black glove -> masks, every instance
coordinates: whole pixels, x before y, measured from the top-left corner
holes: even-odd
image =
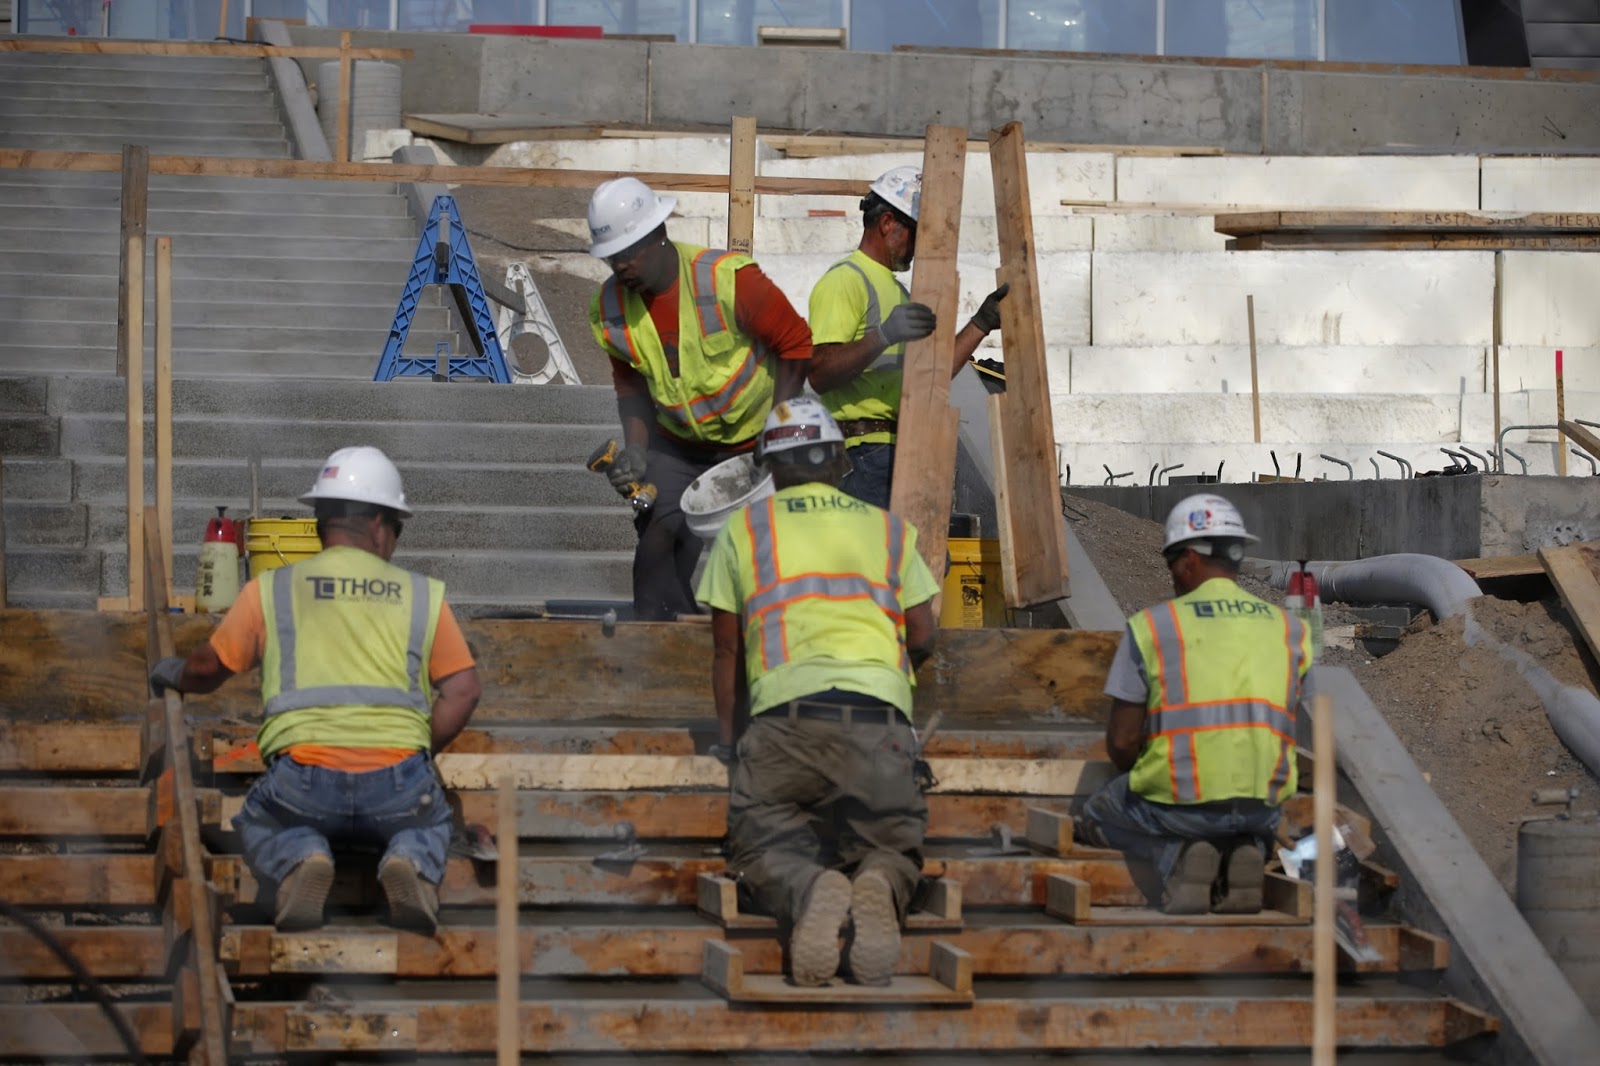
[[[1009,293],[1009,282],[1003,284],[986,297],[975,314],[970,318],[970,323],[987,335],[1001,326],[1000,303]]]
[[[715,758],[723,765],[731,770],[736,759],[735,745],[731,744],[716,743],[709,747],[708,754]]]
[[[642,482],[645,478],[648,466],[648,453],[646,448],[639,446],[628,446],[621,451],[606,472],[609,483],[619,492],[623,492],[631,484]]]
[[[179,690],[179,683],[186,661],[184,657],[173,656],[162,658],[152,669],[149,676],[150,686],[157,697],[163,697],[167,689]]]
[[[936,316],[932,309],[923,304],[908,302],[895,306],[877,329],[887,347],[903,342],[921,339],[930,335],[936,329]]]

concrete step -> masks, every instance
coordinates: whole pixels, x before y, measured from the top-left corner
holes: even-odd
[[[248,299],[259,304],[330,305],[349,307],[360,306],[387,306],[391,313],[395,310],[402,285],[389,281],[314,282],[310,281],[250,281],[247,285],[235,279],[184,278],[176,288],[175,299],[187,302],[224,302]],[[112,274],[92,274],[6,275],[0,270],[0,291],[6,291],[16,278],[26,276],[28,295],[39,297],[96,297],[116,301],[117,278]],[[443,287],[431,286],[423,292],[421,307],[442,307]],[[147,308],[153,308],[154,294],[147,289]]]
[[[363,196],[377,193],[398,194],[397,186],[391,182],[366,182],[327,180],[171,175],[151,175],[149,186],[152,193],[167,190],[183,192],[254,192],[285,193],[303,196]],[[0,186],[95,187],[114,191],[120,188],[120,176],[116,173],[20,169],[0,169]]]
[[[364,195],[299,194],[288,190],[293,187],[279,183],[279,192],[245,191],[233,192],[162,189],[151,192],[148,201],[151,218],[170,211],[237,212],[290,216],[334,216],[345,215],[410,217],[404,199],[390,192],[376,192]],[[114,186],[11,186],[0,184],[0,207],[112,208],[120,210],[120,191]],[[351,183],[359,193],[361,183]]]
[[[191,72],[198,74],[258,73],[264,70],[264,61],[254,57],[139,55],[121,54],[111,55],[17,52],[0,53],[0,70],[36,72],[58,69],[125,70],[167,72],[180,77]]]
[[[372,216],[346,212],[319,214],[296,212],[283,214],[245,210],[217,211],[165,208],[148,212],[147,231],[152,241],[158,234],[178,238],[193,235],[257,235],[321,237],[396,238],[416,241],[419,235],[417,224],[408,216],[389,210]],[[20,220],[30,232],[47,227],[58,233],[103,233],[117,235],[120,224],[120,207],[36,206],[28,208]],[[0,221],[0,246],[17,244],[8,235],[10,227]]]
[[[98,594],[88,590],[63,592],[34,590],[20,591],[13,587],[8,590],[7,607],[35,610],[97,610]]]
[[[281,122],[270,116],[247,120],[240,117],[202,118],[198,117],[170,118],[153,109],[141,115],[64,116],[53,114],[0,114],[4,121],[7,136],[18,134],[43,135],[99,135],[115,133],[130,138],[153,138],[162,140],[189,137],[207,137],[221,139],[280,139],[285,136]]]
[[[23,547],[48,547],[81,548],[92,543],[88,536],[90,508],[86,504],[66,502],[11,501],[6,505],[4,534],[8,550]],[[121,536],[126,537],[126,509],[124,505],[121,523]]]
[[[301,260],[320,259],[387,259],[409,265],[416,251],[417,237],[394,236],[370,238],[358,236],[282,237],[245,233],[218,233],[188,236],[185,240],[181,257],[175,248],[174,262],[191,255],[211,256],[232,255],[251,257],[293,257]],[[117,251],[119,233],[113,228],[91,232],[8,227],[0,230],[0,258],[12,253],[36,250],[61,253],[109,254]]]
[[[251,66],[228,70],[196,70],[175,66],[164,69],[137,69],[70,64],[21,68],[7,64],[0,67],[0,91],[22,86],[90,86],[102,89],[152,88],[185,91],[191,101],[201,94],[216,92],[267,92],[269,85],[264,60],[250,60]]]
[[[278,325],[270,329],[247,325],[175,325],[172,333],[176,352],[203,351],[221,353],[239,351],[320,353],[327,352],[371,352],[375,364],[387,340],[387,322],[365,328],[328,328]],[[11,346],[115,349],[115,323],[52,322],[34,320],[6,325],[3,334]],[[460,340],[454,331],[413,329],[407,337],[406,350],[410,355],[433,355],[435,342],[450,342],[452,351],[460,350]],[[153,343],[153,325],[147,333],[146,359],[151,358]]]
[[[179,416],[227,418],[246,411],[256,419],[333,420],[356,423],[437,420],[441,422],[504,423],[511,426],[545,424],[613,431],[619,426],[614,394],[610,386],[483,386],[462,384],[444,387],[428,382],[299,382],[274,376],[218,381],[196,378],[175,380],[173,390],[174,413]],[[119,377],[104,375],[51,378],[48,383],[48,412],[59,414],[120,415],[124,408],[124,385]],[[547,461],[536,455],[512,455],[482,458],[481,462],[538,463]],[[146,394],[146,409],[153,412],[153,400]],[[265,458],[279,454],[268,450]]]
[[[43,415],[48,413],[48,383],[44,379],[24,377],[0,377],[0,413],[8,417],[21,414]]]
[[[282,125],[279,113],[269,97],[264,94],[251,94],[255,100],[217,103],[208,96],[192,98],[188,104],[146,105],[134,101],[114,100],[66,100],[53,93],[20,90],[0,99],[0,117],[11,119],[52,117],[62,119],[121,119],[134,120],[158,118],[176,122],[224,123],[229,122],[264,122]],[[232,94],[223,94],[225,99],[232,99]]]
[[[387,301],[358,305],[320,304],[294,307],[248,302],[248,293],[235,293],[232,301],[199,301],[174,298],[173,315],[176,330],[181,331],[186,327],[277,327],[291,322],[294,328],[363,329],[389,330],[396,310],[393,302]],[[52,322],[88,326],[114,327],[117,309],[115,295],[94,297],[0,296],[0,323]],[[421,333],[450,332],[456,329],[453,312],[438,304],[417,307],[410,330]],[[147,316],[147,341],[154,344],[154,320]]]
[[[344,350],[267,351],[254,349],[233,349],[221,351],[212,348],[178,349],[174,352],[175,377],[201,376],[222,379],[279,375],[285,378],[371,382],[381,357],[383,336],[374,341],[370,335],[360,347]],[[115,350],[109,345],[97,348],[33,346],[23,347],[0,344],[0,366],[12,372],[52,375],[91,375],[111,373],[115,365]],[[437,335],[410,339],[407,350],[431,354],[434,339],[448,339],[453,351],[459,347],[458,337]],[[145,358],[147,368],[152,364],[148,347]]]
[[[52,415],[7,412],[0,422],[0,455],[9,460],[12,456],[24,456],[44,457],[59,455],[59,444],[60,420]]]
[[[20,547],[6,552],[5,565],[9,600],[14,606],[26,602],[24,597],[36,594],[87,596],[91,603],[101,587],[102,554],[98,549],[80,548]],[[126,591],[125,569],[122,592]]]
[[[282,138],[213,138],[201,136],[128,136],[112,132],[35,134],[0,131],[0,146],[18,149],[43,151],[120,152],[123,145],[131,143],[146,145],[153,155],[186,155],[243,158],[286,158],[288,154],[287,141]]]
[[[71,460],[60,458],[29,458],[7,455],[4,459],[4,495],[6,500],[29,500],[67,502],[73,498],[74,468]]]
[[[281,249],[270,255],[202,253],[190,246],[200,239],[190,239],[181,255],[174,254],[173,271],[175,283],[195,278],[219,281],[296,281],[312,283],[354,281],[373,283],[392,283],[397,302],[404,287],[414,247],[403,256],[373,257],[360,241],[350,241],[350,258],[303,259]],[[0,247],[0,275],[73,274],[117,278],[119,263],[115,248],[91,252],[77,252],[61,249],[37,251]]]

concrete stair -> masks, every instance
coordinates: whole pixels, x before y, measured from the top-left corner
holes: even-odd
[[[383,448],[401,467],[417,517],[407,524],[398,563],[446,580],[451,600],[468,613],[534,606],[553,599],[628,599],[633,536],[629,512],[604,481],[581,465],[597,442],[616,433],[614,399],[608,388],[527,388],[264,378],[180,379],[174,385],[174,582],[179,591],[189,591],[205,522],[220,505],[241,516],[249,506],[249,460],[259,458],[262,507],[266,515],[307,515],[298,501],[323,457],[342,445],[369,443]],[[7,571],[12,606],[92,607],[98,595],[125,595],[127,577],[124,385],[112,375],[0,378],[0,449],[5,455]],[[154,485],[154,463],[146,463],[146,489]],[[154,453],[147,420],[146,456]]]

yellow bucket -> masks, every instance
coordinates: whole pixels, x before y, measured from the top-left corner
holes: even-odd
[[[951,564],[944,580],[939,625],[949,628],[980,628],[1005,626],[1006,618],[998,540],[951,537],[946,543]]]
[[[267,571],[310,558],[322,550],[314,518],[252,518],[247,521],[245,541],[249,577],[254,578]]]

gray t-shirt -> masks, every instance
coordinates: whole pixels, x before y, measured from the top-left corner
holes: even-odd
[[[1131,627],[1126,627],[1113,659],[1103,691],[1115,699],[1143,706],[1147,705],[1149,686],[1142,658],[1132,634]]]

